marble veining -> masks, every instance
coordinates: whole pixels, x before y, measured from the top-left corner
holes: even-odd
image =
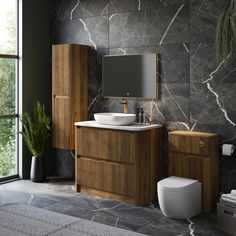
[[[110,22],[112,18],[118,14],[119,13],[115,13],[111,15],[110,15],[109,20]]]
[[[176,13],[170,22],[165,31],[159,43],[160,46],[163,42],[163,41],[165,38],[171,26],[175,20],[177,16],[181,10],[184,6],[186,4],[182,4],[179,9],[178,9]]]
[[[104,208],[100,208],[92,210],[93,212],[104,211],[105,211],[117,208],[118,207],[124,203],[121,202],[112,207],[106,208],[108,207]]]
[[[96,48],[97,50],[97,47],[95,43],[92,39],[89,29],[87,27],[85,22],[81,19],[78,20],[83,24],[83,26],[88,35],[89,41],[93,46],[95,50]]]
[[[167,90],[169,95],[174,102],[182,113],[185,118],[188,119],[188,117],[183,110],[178,102],[172,95],[166,83],[164,84],[166,89]]]
[[[208,78],[204,81],[202,81],[202,83],[207,85],[208,90],[215,96],[217,104],[219,107],[219,108],[223,113],[225,118],[231,125],[236,126],[236,125],[229,117],[227,112],[223,106],[220,101],[220,98],[217,92],[215,91],[214,90],[211,85],[210,82],[211,81],[214,79],[214,76],[220,69],[224,64],[230,58],[232,53],[230,52],[228,56],[222,61],[219,64],[215,70],[210,73],[209,78]]]
[[[138,0],[138,11],[142,10],[141,9],[142,0],[141,2],[141,0]]]
[[[227,112],[224,108],[220,101],[219,95],[214,91],[210,84],[211,83],[207,83],[207,87],[210,91],[215,96],[217,104],[218,105],[220,109],[223,113],[226,119],[231,125],[236,126],[236,125],[228,116]]]
[[[118,48],[118,50],[122,52],[123,55],[126,55],[127,54],[126,50],[122,49],[123,48]]]
[[[161,116],[164,122],[165,121],[166,121],[165,117],[158,107],[157,103],[153,102],[153,105],[157,111]],[[152,108],[150,112],[150,116],[153,120],[153,114],[152,116],[153,112],[152,113],[153,109]]]
[[[98,93],[92,100],[89,104],[88,109],[89,112],[92,108],[92,107],[96,106],[97,102],[98,103],[102,96],[102,88],[99,88]]]
[[[231,75],[235,73],[233,72],[236,72],[236,68],[234,69],[233,69],[226,74],[222,79],[220,82],[220,83],[224,82],[224,80],[231,76]]]
[[[184,42],[183,45],[185,49],[187,52],[187,53],[191,53],[190,52],[188,48]]]
[[[80,0],[78,0],[76,4],[71,11],[70,16],[70,20],[74,19],[73,18],[73,13],[76,9],[80,3]]]
[[[189,227],[188,225],[190,235],[193,236],[195,236],[194,231],[194,227],[193,229],[194,224],[193,221],[192,221],[189,219],[186,220],[189,222]]]
[[[210,73],[209,78],[208,78],[204,81],[201,82],[203,83],[208,83],[212,80],[214,79],[214,75],[218,72],[223,65],[231,56],[231,51],[228,56],[222,61],[221,61],[215,70]]]

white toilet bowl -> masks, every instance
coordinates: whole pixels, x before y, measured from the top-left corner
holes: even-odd
[[[201,212],[201,183],[196,180],[178,177],[172,176],[158,182],[157,186],[158,196],[159,205],[163,214],[168,217],[178,219],[185,219],[193,217]]]

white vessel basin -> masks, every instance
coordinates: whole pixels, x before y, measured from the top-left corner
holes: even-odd
[[[117,113],[95,113],[94,116],[96,122],[100,124],[109,125],[129,125],[133,123],[134,123],[136,115],[135,114]]]

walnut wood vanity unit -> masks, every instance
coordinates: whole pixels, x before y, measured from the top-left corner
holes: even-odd
[[[137,205],[143,205],[148,204],[157,199],[156,185],[161,176],[161,143],[162,139],[161,132],[162,130],[161,125],[142,125],[120,126],[100,125],[93,121],[75,122],[76,129],[75,133],[76,157],[76,191],[112,199],[118,200]]]

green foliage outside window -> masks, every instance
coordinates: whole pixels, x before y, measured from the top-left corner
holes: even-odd
[[[16,173],[15,170],[16,162],[15,164],[16,142],[15,134],[16,136],[15,122],[15,118],[4,118],[0,120],[0,177],[12,175]],[[4,115],[15,114],[15,64],[16,60],[14,59],[0,58],[0,115]],[[6,46],[0,46],[0,51],[7,51],[11,52],[15,51],[15,42],[14,40],[16,33],[15,23],[16,17],[13,16],[14,13],[8,13],[9,22],[7,30],[12,37],[8,38],[10,39],[6,50]]]

